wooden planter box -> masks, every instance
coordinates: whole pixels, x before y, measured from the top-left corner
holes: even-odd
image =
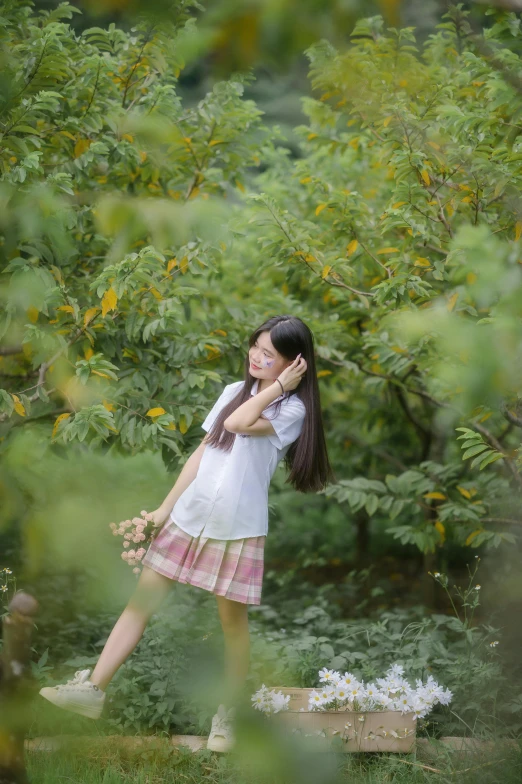
[[[343,709],[339,711],[308,711],[308,700],[311,689],[301,688],[269,687],[290,696],[289,709],[270,716],[271,720],[280,725],[284,732],[294,733],[301,738],[306,738],[306,744],[317,751],[372,752],[376,751],[406,753],[413,750],[416,734],[416,721],[413,713],[403,714],[399,711],[366,711],[356,712]]]

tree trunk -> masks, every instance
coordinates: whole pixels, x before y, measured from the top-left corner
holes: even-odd
[[[24,737],[30,718],[28,709],[32,695],[28,674],[31,652],[30,641],[33,628],[33,618],[38,608],[38,602],[30,595],[21,591],[14,595],[8,607],[9,614],[3,618],[3,647],[0,657],[0,784],[27,784],[28,780],[25,768],[24,755]]]

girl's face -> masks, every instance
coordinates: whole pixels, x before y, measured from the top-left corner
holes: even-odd
[[[249,370],[252,376],[259,379],[276,379],[280,374],[292,361],[286,359],[276,351],[270,339],[270,333],[267,331],[263,331],[253,345],[249,350]]]

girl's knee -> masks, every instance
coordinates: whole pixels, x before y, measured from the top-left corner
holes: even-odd
[[[137,586],[129,601],[128,606],[131,609],[147,616],[154,614],[159,608],[170,589],[171,581],[163,576],[149,569],[144,570],[141,575]]]
[[[220,596],[216,596],[221,624],[224,634],[228,636],[238,636],[248,634],[248,620],[247,607],[245,604],[230,600]]]

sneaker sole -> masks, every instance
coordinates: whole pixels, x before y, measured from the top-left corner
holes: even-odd
[[[70,702],[64,704],[56,700],[56,695],[52,689],[52,687],[44,687],[38,692],[41,696],[59,708],[70,711],[88,718],[96,719],[100,717],[103,710],[103,705],[101,708],[97,706],[90,707],[80,703]]]
[[[220,752],[228,752],[233,748],[234,744],[229,742],[224,739],[218,738],[208,739],[206,748],[213,751]]]

